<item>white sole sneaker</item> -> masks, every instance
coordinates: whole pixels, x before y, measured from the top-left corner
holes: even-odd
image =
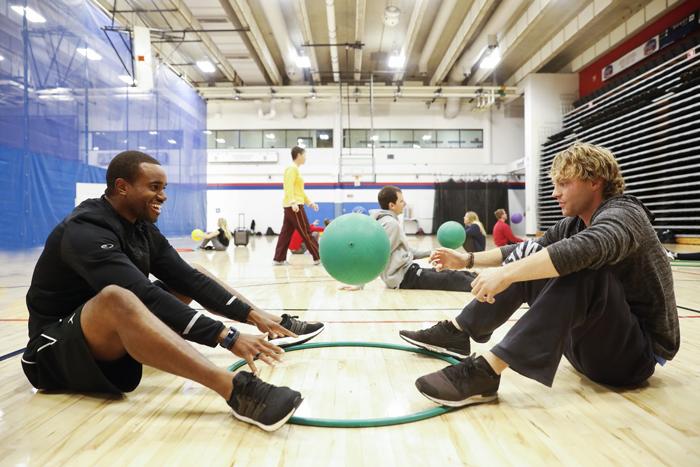
[[[431,345],[418,341],[409,338],[400,334],[398,335],[407,342],[416,346],[423,349],[461,359],[466,359],[469,355],[465,355],[455,352],[446,349],[441,347]]]
[[[273,425],[265,425],[259,422],[244,416],[238,414],[234,411],[232,411],[235,418],[239,420],[256,426],[260,428],[265,431],[270,432],[275,431],[284,425],[293,415],[303,400],[303,398],[300,398],[299,402],[295,404],[292,410],[280,420]]]
[[[278,338],[269,340],[269,342],[275,345],[282,347],[287,347],[304,343],[318,335],[325,329],[325,324],[324,326],[311,333],[300,335],[296,337],[287,336],[287,337]]]
[[[467,398],[463,400],[457,401],[450,401],[438,399],[430,396],[424,393],[419,391],[423,396],[436,403],[444,406],[453,407],[459,407],[490,402],[495,400],[498,398],[498,394],[478,395],[474,395]]]

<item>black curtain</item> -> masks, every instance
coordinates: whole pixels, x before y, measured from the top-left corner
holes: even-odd
[[[457,181],[451,179],[445,182],[435,184],[435,194],[433,218],[433,234],[445,222],[451,220],[456,221],[462,224],[465,212],[470,211],[476,212],[487,231],[490,235],[496,220],[492,212],[500,208],[508,210],[508,198],[507,183],[497,182],[469,181],[471,182]]]

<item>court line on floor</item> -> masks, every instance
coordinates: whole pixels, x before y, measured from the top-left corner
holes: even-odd
[[[26,350],[26,348],[23,348],[16,350],[4,355],[0,356],[0,362],[22,353]]]

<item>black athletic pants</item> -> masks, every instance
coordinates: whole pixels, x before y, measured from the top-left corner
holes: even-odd
[[[412,263],[405,275],[399,287],[401,289],[443,290],[450,291],[458,291],[471,292],[471,283],[475,278],[477,274],[466,271],[459,271],[449,270],[437,271],[431,268],[422,268],[416,263]]]
[[[457,318],[458,323],[476,342],[487,342],[494,330],[504,323],[526,301],[531,307],[512,327],[501,342],[490,350],[514,370],[527,377],[551,386],[562,355],[566,356],[574,368],[595,382],[612,386],[635,386],[643,382],[653,374],[656,362],[650,340],[626,301],[621,282],[607,269],[581,271],[553,279],[514,283],[507,289],[496,296],[493,305],[472,300]]]

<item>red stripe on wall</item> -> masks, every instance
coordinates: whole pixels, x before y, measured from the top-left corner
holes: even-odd
[[[686,0],[674,9],[668,12],[658,19],[652,24],[646,27],[636,34],[579,72],[579,89],[580,97],[584,97],[600,88],[605,84],[601,78],[602,69],[609,64],[618,59],[635,48],[643,44],[650,38],[662,32],[688,15],[699,8],[699,2],[696,0]],[[628,72],[646,61],[650,58],[647,58],[624,72]],[[649,56],[653,58],[656,54]]]

